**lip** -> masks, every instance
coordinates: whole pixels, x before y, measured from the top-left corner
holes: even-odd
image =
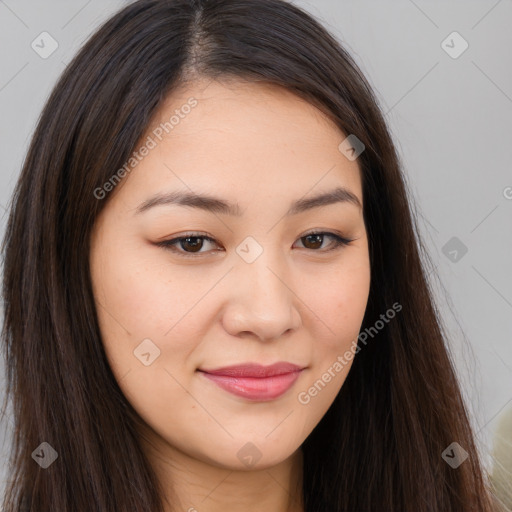
[[[294,364],[286,362],[280,362],[269,366],[265,366],[258,364],[250,363],[214,369],[198,369],[203,375],[221,388],[235,395],[254,401],[267,401],[276,399],[290,389],[304,368]]]

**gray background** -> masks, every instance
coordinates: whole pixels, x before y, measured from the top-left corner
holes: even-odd
[[[472,1],[430,1],[396,0],[384,2],[355,0],[296,1],[319,19],[345,44],[375,88],[403,161],[406,178],[419,210],[420,229],[438,272],[439,280],[431,278],[439,306],[450,333],[450,343],[485,463],[489,467],[493,433],[501,414],[512,405],[512,225],[512,131],[510,127],[512,116],[512,30],[512,0]],[[2,165],[0,173],[1,236],[5,227],[5,211],[38,116],[58,77],[81,45],[98,25],[126,3],[119,0],[63,1],[0,0],[1,75],[0,82]],[[50,34],[60,45],[51,56],[43,60],[30,45],[44,30]],[[6,478],[5,461],[11,428],[11,423],[4,426],[0,444],[1,453],[0,484]],[[455,30],[470,44],[466,51],[454,59],[444,49],[458,53],[463,43],[452,36],[442,43]],[[460,258],[462,243],[468,252]]]

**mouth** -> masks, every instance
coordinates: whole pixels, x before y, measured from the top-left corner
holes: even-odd
[[[282,395],[291,388],[302,372],[306,368],[291,363],[281,362],[268,366],[264,366],[252,363],[231,366],[215,369],[198,369],[198,371],[211,381],[224,390],[236,395],[252,401],[268,401],[276,399]]]

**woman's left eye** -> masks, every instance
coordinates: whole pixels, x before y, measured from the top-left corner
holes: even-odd
[[[211,251],[202,251],[205,241],[214,245],[219,246],[213,238],[199,233],[186,234],[188,235],[157,243],[157,245],[186,257],[194,257],[195,254],[203,254]],[[353,241],[331,232],[312,232],[302,236],[298,239],[303,245],[301,248],[309,249],[316,252],[320,252],[324,253],[349,244]],[[331,242],[326,248],[324,244],[326,239],[331,239]],[[212,252],[220,252],[225,249],[216,249]]]
[[[315,232],[304,235],[298,239],[301,241],[306,240],[306,242],[302,242],[304,246],[308,249],[317,250],[322,247],[324,242],[326,238],[331,238],[331,243],[327,248],[323,247],[322,252],[325,252],[333,250],[339,247],[347,245],[354,240],[345,238],[341,236],[334,233],[328,232]],[[306,244],[311,246],[313,247],[307,247]]]

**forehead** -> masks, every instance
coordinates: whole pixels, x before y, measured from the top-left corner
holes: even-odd
[[[169,95],[155,114],[139,145],[152,138],[155,147],[143,158],[129,177],[126,192],[141,194],[167,189],[188,188],[198,192],[208,190],[225,196],[230,190],[238,197],[243,189],[282,197],[289,192],[296,199],[315,187],[325,189],[341,184],[350,189],[362,200],[359,166],[356,161],[350,161],[339,151],[338,146],[346,135],[316,107],[282,87],[269,84],[230,80],[221,82],[210,80],[199,80],[183,86]]]

